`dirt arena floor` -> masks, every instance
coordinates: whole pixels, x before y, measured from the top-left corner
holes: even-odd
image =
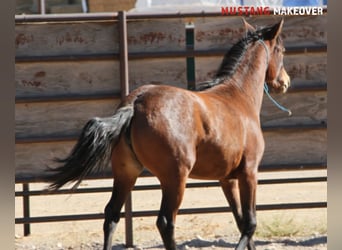
[[[318,250],[327,249],[327,208],[319,209],[306,209],[267,211],[257,211],[258,226],[255,238],[257,249],[264,250],[276,250],[280,249],[297,250]],[[15,225],[15,249],[21,250],[28,249],[57,250],[102,249],[102,220],[59,222],[31,224],[31,236],[23,237],[23,225]],[[176,239],[179,249],[233,249],[239,238],[237,228],[231,213],[213,213],[206,214],[178,215],[176,226]],[[31,198],[31,216],[101,213],[109,198],[111,193],[97,193],[93,194],[86,194],[39,196]],[[257,195],[257,204],[264,204],[298,202],[318,202],[327,200],[327,187],[325,182],[312,183],[259,185]],[[163,249],[162,242],[155,224],[156,217],[140,217],[133,220],[134,249]],[[227,203],[220,188],[216,187],[198,188],[187,189],[181,208],[199,207],[227,206]],[[133,191],[133,210],[138,211],[159,209],[161,194],[159,189],[152,191]],[[312,176],[326,176],[326,171],[314,171],[267,173],[260,174],[259,179]],[[113,238],[113,249],[125,249],[125,234],[124,219],[122,219]],[[82,187],[111,186],[112,180],[82,181]],[[16,198],[15,211],[16,218],[22,216],[22,198]],[[137,185],[157,183],[156,178],[139,178]],[[46,184],[32,184],[30,189],[41,189]],[[22,190],[20,185],[16,185],[16,191]]]

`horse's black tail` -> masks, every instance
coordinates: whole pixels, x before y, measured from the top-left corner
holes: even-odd
[[[55,159],[55,161],[63,165],[49,170],[54,173],[47,178],[52,182],[48,188],[50,190],[56,190],[70,182],[76,182],[72,188],[77,188],[84,177],[90,173],[95,171],[99,171],[108,165],[112,150],[118,142],[121,133],[124,129],[128,128],[133,116],[133,107],[131,105],[120,107],[112,117],[104,118],[94,118],[87,122],[83,129],[79,138],[76,144],[69,155],[63,159]]]

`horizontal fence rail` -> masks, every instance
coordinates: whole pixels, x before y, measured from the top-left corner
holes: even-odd
[[[115,20],[119,17],[117,12],[112,13],[79,13],[67,14],[69,13],[61,14],[28,14],[30,15],[23,14],[15,16],[15,23],[38,22],[47,22],[58,21],[62,22],[69,21],[92,21]],[[127,12],[127,20],[156,19],[184,18],[193,18],[204,17],[202,18],[211,17],[218,17],[222,16],[222,11],[214,11],[184,12],[178,12],[170,12],[164,13],[160,12],[156,13],[146,13],[148,14],[140,13],[133,13]],[[327,7],[323,7],[323,13],[327,13]],[[273,15],[273,8],[270,8],[270,15]],[[228,16],[224,18],[229,18]]]
[[[16,191],[14,196],[23,198],[24,208],[24,217],[15,219],[15,224],[24,224],[27,235],[30,233],[30,229],[26,226],[33,223],[40,223],[64,221],[72,221],[93,220],[104,219],[104,213],[82,214],[65,215],[51,216],[39,216],[31,217],[29,214],[29,198],[35,196],[49,195],[82,194],[110,192],[112,191],[112,187],[80,188],[75,190],[63,189],[52,192],[48,192],[43,190],[29,190],[29,184],[25,183],[23,185],[23,191]],[[139,217],[158,216],[159,210],[135,211],[132,210],[132,200],[129,196],[129,206],[125,205],[125,212],[121,212],[121,217],[125,218],[126,228],[126,246],[133,246],[133,232],[132,230],[133,218]],[[265,211],[278,210],[321,208],[327,208],[327,201],[315,202],[267,204],[257,204],[256,208],[259,211]],[[286,184],[303,183],[326,182],[328,177],[324,176],[319,176],[317,177],[302,177],[288,178],[262,179],[258,181],[258,185]],[[184,208],[179,210],[178,215],[198,214],[221,213],[231,212],[231,208],[228,206],[220,207],[192,208]],[[209,181],[211,182],[191,183],[187,183],[186,188],[199,188],[220,187],[219,183],[216,181]],[[153,190],[160,190],[160,184],[152,184],[150,185],[136,185],[133,190],[135,192]],[[153,175],[145,171],[145,172],[142,176],[148,177]],[[327,168],[321,165],[321,169],[325,169]]]
[[[39,178],[29,179],[16,179],[16,183],[22,183],[23,187],[23,191],[16,191],[14,196],[23,198],[24,207],[24,211],[29,209],[29,198],[34,196],[51,195],[80,194],[110,192],[112,191],[112,187],[81,188],[75,190],[63,189],[52,192],[48,192],[43,190],[29,190],[29,183],[39,182],[43,182],[47,179],[44,177]],[[103,219],[103,213],[74,215],[43,216],[37,217],[29,217],[29,211],[27,211],[24,217],[15,219],[15,223],[27,225],[33,223],[55,222],[62,221],[71,221],[88,220]],[[327,201],[323,201],[321,202],[291,203],[269,204],[257,204],[257,210],[262,211],[289,209],[327,208]],[[317,177],[302,177],[288,178],[262,179],[258,181],[258,185],[285,184],[303,183],[326,182],[328,177],[324,176],[319,176]],[[261,166],[260,172],[306,170],[323,170],[327,169],[327,165],[323,164],[311,164],[295,166]],[[180,209],[179,214],[185,215],[187,214],[231,212],[230,207],[226,206],[225,207],[195,208]],[[158,210],[138,211],[127,210],[127,206],[124,212],[120,215],[131,222],[134,217],[154,216],[158,215]],[[216,181],[209,181],[211,182],[191,183],[186,184],[186,188],[198,188],[219,187],[219,183]],[[151,185],[138,185],[134,187],[133,191],[160,190],[160,184],[153,184]],[[92,176],[92,178],[85,178],[88,179],[106,179],[110,177],[109,171],[105,176],[100,177]],[[147,171],[144,171],[140,177],[149,177],[154,176]],[[26,236],[31,232],[28,229]],[[133,245],[128,242],[127,245]],[[131,234],[134,232],[126,232]]]
[[[62,61],[78,61],[101,60],[119,60],[119,53],[112,53],[110,54],[98,54],[76,55],[64,55],[42,56],[19,56],[15,57],[15,63],[41,62],[47,62],[51,61],[55,62]],[[223,56],[228,50],[184,50],[186,51],[150,52],[136,52],[128,53],[128,59],[135,59],[133,60],[152,58],[173,58],[196,57]],[[327,45],[317,45],[315,46],[309,46],[287,47],[286,50],[285,55],[292,55],[306,53],[327,53]]]
[[[187,83],[183,87],[193,86],[197,65],[205,66],[210,64],[212,58],[223,56],[228,51],[218,48],[196,47],[196,40],[189,41],[184,41],[184,47],[171,49],[167,48],[156,50],[129,51],[127,44],[127,23],[132,22],[151,20],[179,19],[184,24],[189,24],[197,18],[203,20],[220,17],[228,19],[230,17],[222,17],[222,12],[172,13],[139,14],[122,12],[120,13],[101,13],[42,15],[19,15],[14,18],[17,26],[32,25],[39,25],[58,24],[71,22],[78,25],[84,22],[99,22],[117,27],[118,49],[107,51],[80,53],[66,51],[55,54],[46,53],[42,55],[32,53],[16,55],[15,60],[17,68],[27,74],[25,68],[34,65],[60,65],[64,63],[87,64],[111,63],[111,70],[119,72],[113,78],[119,82],[117,89],[83,93],[55,92],[50,90],[48,94],[38,91],[27,94],[25,87],[16,97],[15,103],[20,109],[29,108],[36,109],[44,114],[39,108],[51,105],[56,105],[50,108],[58,109],[58,105],[91,102],[105,102],[118,101],[130,91],[129,75],[129,63],[145,62],[144,60],[184,60],[185,77],[179,78]],[[301,112],[309,108],[313,114],[299,123],[281,123],[285,118],[279,118],[279,122],[269,123],[262,124],[263,132],[271,134],[292,133],[307,133],[311,140],[318,140],[318,144],[325,140],[327,125],[325,106],[327,86],[327,80],[324,72],[327,44],[324,40],[325,32],[321,31],[322,41],[316,41],[309,44],[298,44],[292,43],[286,47],[285,58],[290,55],[294,74],[304,78],[298,80],[289,90],[289,95],[294,95],[310,93],[306,106],[297,108]],[[24,235],[30,234],[30,223],[36,223],[83,220],[103,219],[103,213],[48,216],[30,216],[30,198],[35,196],[111,192],[113,187],[80,188],[72,191],[67,189],[47,193],[43,190],[30,190],[30,183],[47,182],[47,176],[33,171],[32,173],[16,174],[16,184],[22,185],[22,191],[16,191],[15,196],[23,199],[23,218],[15,218],[15,224],[24,224]],[[20,133],[20,127],[16,139],[16,146],[21,147],[21,153],[32,146],[47,143],[64,145],[68,143],[74,143],[78,136],[78,131],[72,130],[64,134],[58,133],[34,134]],[[318,157],[313,160],[307,155],[304,162],[267,162],[260,165],[260,172],[322,170],[328,169],[325,157]],[[133,246],[132,218],[137,217],[158,215],[158,211],[132,211],[132,200],[130,196],[125,205],[125,212],[120,215],[125,218],[126,228],[126,246]],[[327,208],[327,201],[314,201],[305,203],[257,204],[257,210]],[[259,180],[259,185],[327,182],[327,176],[307,177],[264,179]],[[215,213],[230,212],[230,207],[193,208],[180,209],[179,214]],[[219,187],[218,182],[202,182],[200,183],[188,183],[187,188]],[[138,185],[134,187],[133,192],[153,190],[159,190],[160,186],[156,184],[150,185]],[[313,69],[307,66],[308,61],[303,61],[300,68],[295,63],[298,57],[313,56]],[[90,174],[86,179],[106,179],[111,178],[111,172],[107,172]],[[28,80],[24,77],[20,80],[39,89],[38,82]],[[33,67],[32,74],[45,75],[42,72]],[[144,171],[140,177],[151,177],[150,172]],[[316,74],[310,75],[317,69],[321,72]],[[309,75],[310,81],[306,80],[305,75]],[[303,119],[300,113],[296,119]],[[313,103],[318,99],[322,104]],[[317,145],[318,150],[326,150]],[[192,29],[191,36],[196,35]],[[26,122],[22,118],[21,123]],[[184,35],[185,40],[189,38]],[[294,22],[292,25],[299,25]]]

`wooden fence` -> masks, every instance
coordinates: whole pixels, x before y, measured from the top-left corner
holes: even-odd
[[[224,54],[244,34],[241,17],[223,16],[219,13],[193,13],[158,15],[127,14],[119,13],[68,15],[26,15],[16,16],[15,34],[16,54],[15,74],[16,92],[16,109],[15,113],[16,129],[16,183],[23,183],[23,191],[16,192],[16,196],[24,197],[24,218],[16,218],[16,223],[25,224],[25,234],[29,234],[29,224],[37,222],[102,218],[103,214],[30,218],[29,209],[29,197],[33,195],[42,195],[42,191],[29,191],[29,182],[44,182],[46,176],[44,170],[54,157],[63,156],[69,152],[85,122],[95,116],[108,116],[112,114],[121,97],[130,91],[144,84],[167,84],[190,89],[195,83],[211,79],[218,67]],[[282,104],[292,110],[293,115],[289,117],[277,109],[268,99],[264,97],[261,118],[266,147],[260,170],[265,171],[320,169],[327,169],[327,75],[327,14],[320,16],[285,16],[283,35],[286,51],[284,64],[292,80],[292,87],[286,95],[273,95]],[[259,205],[258,209],[302,208],[309,207],[326,207],[326,201],[303,204]],[[246,17],[251,24],[263,25],[274,23],[278,18],[271,16]],[[326,176],[319,178],[298,178],[290,180],[261,180],[261,184],[268,184],[280,182],[326,181]],[[132,216],[148,216],[156,211],[140,213],[129,210],[129,201],[126,205],[127,227],[131,227]],[[212,208],[210,209],[193,209],[179,213],[230,211],[229,208]],[[89,178],[110,178],[110,169],[106,172]],[[97,192],[110,191],[109,188],[91,190],[81,190],[77,192]],[[155,189],[159,186],[145,186],[137,189]],[[132,244],[132,237],[128,235],[126,240],[128,245]],[[207,186],[218,184],[210,182],[200,185]],[[56,193],[64,193],[69,191],[63,190]]]

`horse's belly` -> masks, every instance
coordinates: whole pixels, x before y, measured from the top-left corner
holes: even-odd
[[[214,143],[204,144],[198,147],[197,148],[196,156],[196,160],[194,165],[190,172],[189,177],[194,178],[200,179],[217,180],[229,176],[229,174],[239,166],[242,158],[243,147],[239,143],[227,145],[218,145]]]
[[[196,171],[191,171],[189,177],[194,179],[205,180],[218,180],[222,178],[222,175],[219,173],[207,173],[199,172],[195,170]]]
[[[218,180],[227,176],[237,167],[238,163],[232,161],[218,160],[211,160],[206,159],[206,160],[198,160],[192,169],[189,176],[191,178],[209,180]]]

